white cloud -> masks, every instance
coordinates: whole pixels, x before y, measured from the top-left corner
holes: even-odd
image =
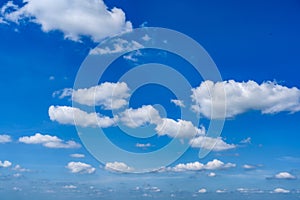
[[[89,174],[91,174],[95,172],[97,170],[89,164],[84,163],[80,162],[69,162],[66,167],[66,168],[70,170],[71,173]]]
[[[279,179],[295,179],[297,178],[293,175],[287,172],[281,172],[277,174],[274,176],[274,178]]]
[[[109,10],[103,1],[104,0],[86,0],[82,1],[64,0],[22,0],[26,4],[19,8],[10,1],[1,8],[1,12],[3,19],[7,22],[13,22],[17,23],[26,21],[25,20],[41,25],[41,29],[45,32],[56,30],[63,32],[66,39],[67,38],[76,41],[80,40],[81,36],[90,36],[95,41],[99,41],[104,38],[114,35],[121,32],[130,31],[132,28],[132,23],[125,20],[125,14],[121,9],[115,8]],[[7,9],[12,8],[14,9]]]
[[[138,143],[137,142],[136,147],[141,148],[145,148],[153,146],[149,143],[144,144],[142,143]]]
[[[12,141],[11,136],[4,134],[6,135],[0,135],[0,144],[3,143],[8,143]]]
[[[244,139],[241,141],[240,142],[240,143],[245,144],[251,144],[251,139],[252,141],[251,137],[247,137],[249,138]]]
[[[62,187],[65,189],[77,189],[77,186],[73,185],[66,185]]]
[[[220,189],[216,190],[216,193],[226,193],[226,190],[223,190]]]
[[[129,41],[119,38],[109,41],[111,46],[112,47],[105,46],[107,47],[103,48],[97,47],[91,50],[90,53],[92,55],[102,55],[109,54],[120,53],[124,52],[137,50],[143,48],[144,46],[136,41],[134,40]]]
[[[216,175],[216,173],[212,172],[211,172],[207,175],[210,177],[215,177]]]
[[[69,88],[64,89],[60,97],[72,96],[73,101],[74,101],[83,105],[94,106],[102,106],[102,108],[107,110],[118,109],[123,107],[128,104],[127,99],[130,96],[129,91],[130,90],[125,82],[118,82],[116,83],[106,82],[99,85],[88,88],[73,90]]]
[[[205,129],[203,126],[199,128],[195,127],[192,123],[192,122],[184,120],[179,119],[176,121],[172,119],[166,118],[162,118],[157,125],[158,126],[154,129],[157,131],[158,135],[167,135],[174,138],[192,138],[197,135],[204,135],[205,133]]]
[[[171,102],[180,107],[185,107],[185,105],[183,101],[182,100],[172,99]]]
[[[63,124],[77,125],[83,127],[96,127],[98,126],[104,128],[109,127],[115,125],[115,120],[117,119],[110,118],[106,116],[100,116],[99,114],[95,113],[88,113],[77,108],[65,106],[53,106],[53,105],[49,107],[48,113],[51,120],[59,122],[61,124]],[[75,117],[76,119],[76,124],[75,123]]]
[[[247,164],[245,164],[244,166],[243,164],[243,169],[248,170],[256,169],[256,166]]]
[[[155,124],[159,123],[160,119],[160,117],[159,113],[153,106],[149,105],[145,105],[140,108],[134,109],[130,108],[125,110],[124,112],[120,114],[120,121],[127,126],[133,128],[135,128],[149,124]]]
[[[4,162],[0,161],[0,167],[6,168],[12,166],[12,163],[9,161],[5,160]]]
[[[174,171],[176,172],[187,171],[191,171],[208,170],[214,170],[227,169],[236,167],[236,164],[230,163],[226,163],[226,164],[219,160],[215,159],[211,161],[210,160],[207,164],[203,164],[197,161],[195,162],[183,164],[181,163],[172,168],[168,168],[168,170]],[[214,175],[216,174],[212,174],[210,175]]]
[[[71,154],[70,157],[77,158],[84,158],[86,156],[83,154]]]
[[[232,144],[229,144],[224,141],[223,141],[221,137],[214,138],[205,136],[200,136],[195,138],[194,138],[190,140],[190,143],[192,147],[197,148],[210,149],[211,147],[213,151],[223,151],[236,148],[236,145]]]
[[[204,188],[200,189],[199,188],[198,193],[206,193],[208,191]]]
[[[110,171],[125,172],[132,172],[133,170],[134,169],[130,167],[125,164],[126,163],[120,162],[108,162],[107,164],[106,162],[105,169]]]
[[[41,133],[37,133],[33,136],[26,136],[19,138],[19,142],[27,144],[41,144],[45,147],[50,148],[80,148],[81,146],[81,145],[73,141],[66,141],[66,142],[56,136],[45,135],[39,134]]]
[[[30,170],[22,167],[19,165],[17,165],[12,169],[19,172],[29,172]]]
[[[194,103],[192,107],[194,111],[203,115],[208,118],[214,117],[212,118],[232,117],[250,110],[258,110],[265,114],[271,114],[285,111],[292,112],[296,112],[300,110],[300,90],[295,87],[289,88],[278,84],[274,82],[266,82],[259,84],[253,81],[243,82],[237,82],[233,80],[218,82],[206,81],[201,83],[199,87],[192,89],[192,94],[191,96]],[[211,115],[212,102],[214,106],[214,116]],[[226,114],[223,116],[224,105],[226,108]],[[225,100],[222,95],[225,91],[226,96]]]
[[[272,193],[290,193],[290,191],[282,188],[278,188],[274,189]]]

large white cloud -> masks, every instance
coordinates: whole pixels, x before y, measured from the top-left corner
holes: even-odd
[[[230,163],[225,163],[219,160],[215,159],[211,161],[210,160],[207,164],[203,164],[197,161],[196,162],[188,163],[185,164],[181,163],[175,166],[176,167],[168,168],[168,170],[169,170],[177,172],[186,171],[191,171],[208,170],[216,170],[232,168],[236,167],[236,164]]]
[[[159,113],[153,106],[149,105],[145,105],[141,107],[136,109],[134,109],[130,108],[125,110],[125,111],[120,114],[120,121],[125,125],[132,128],[135,128],[146,125],[147,124],[155,124],[159,123],[161,119]]]
[[[111,171],[126,172],[132,172],[134,169],[130,167],[126,164],[122,162],[108,162],[107,164],[106,162],[105,169]]]
[[[45,147],[50,148],[80,148],[81,146],[81,145],[73,141],[66,141],[66,142],[56,136],[45,135],[39,134],[41,133],[37,133],[33,136],[26,136],[19,138],[19,142],[27,144],[41,144]]]
[[[5,143],[8,143],[12,141],[11,136],[4,134],[5,135],[0,135],[0,144],[3,143],[1,144]]]
[[[53,105],[49,107],[48,113],[52,121],[56,121],[62,124],[67,124],[76,125],[83,127],[98,127],[96,126],[103,127],[103,128],[113,126],[115,123],[115,119],[110,118],[106,116],[100,116],[99,114],[95,113],[88,113],[77,108],[65,106],[53,106]],[[76,120],[76,124],[75,123]]]
[[[69,162],[66,167],[66,168],[70,170],[71,173],[89,174],[91,174],[95,172],[97,170],[89,164],[88,164],[81,162]]]
[[[41,29],[45,32],[56,30],[63,32],[65,37],[76,41],[80,40],[80,36],[90,36],[95,41],[99,41],[104,38],[122,32],[131,30],[132,26],[131,22],[126,21],[125,14],[122,10],[118,8],[108,9],[103,0],[83,0],[79,1],[69,0],[23,0],[24,6],[20,7],[17,6],[10,1],[2,7],[1,14],[4,21],[18,23],[25,20],[41,25]]]
[[[281,188],[277,188],[273,190],[272,193],[290,193],[290,190],[285,189]]]
[[[208,118],[213,117],[213,118],[232,117],[250,110],[258,110],[265,114],[270,114],[285,111],[292,112],[296,112],[300,110],[300,90],[295,87],[289,88],[278,84],[274,82],[266,82],[259,84],[253,81],[243,82],[237,82],[233,80],[218,82],[206,81],[202,82],[199,87],[192,89],[192,99],[194,103],[192,109],[197,112]],[[212,103],[214,106],[214,116],[212,116]],[[226,106],[226,114],[224,115],[224,106]],[[222,95],[225,90],[226,98]]]
[[[4,160],[6,161],[1,162],[3,161],[0,161],[0,167],[6,168],[12,166],[12,163],[10,161]]]
[[[279,179],[295,179],[297,178],[293,175],[287,172],[281,172],[277,174],[274,176],[274,178]]]
[[[74,90],[70,88],[65,88],[65,89],[61,91],[57,91],[53,93],[53,96],[59,96],[59,98],[63,98],[68,96],[72,96],[73,101],[74,101],[83,105],[94,106],[102,106],[103,109],[109,110],[114,109],[118,109],[128,104],[127,99],[130,95],[129,93],[129,89],[126,83],[122,82],[113,83],[109,82],[106,82],[99,85],[88,88],[78,89],[79,90]]]
[[[211,147],[213,151],[223,151],[236,148],[236,145],[232,144],[229,144],[224,141],[223,141],[221,137],[214,138],[205,136],[199,136],[190,140],[190,142],[191,146],[196,148],[211,149]]]

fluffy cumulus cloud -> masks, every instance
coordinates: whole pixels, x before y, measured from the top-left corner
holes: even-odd
[[[149,124],[156,124],[160,122],[160,117],[159,113],[153,106],[149,105],[145,105],[141,107],[136,109],[134,109],[130,108],[125,110],[124,112],[120,114],[120,121],[125,125],[132,128],[135,128]]]
[[[168,118],[162,118],[157,125],[155,129],[157,131],[158,135],[167,135],[174,138],[192,138],[197,135],[204,135],[205,133],[205,128],[203,127],[198,128],[193,125],[192,122],[184,120],[179,119],[176,121],[172,119]]]
[[[274,178],[279,179],[295,179],[297,178],[293,175],[287,172],[281,172],[277,174],[274,176]]]
[[[118,109],[128,104],[127,99],[130,95],[129,93],[129,89],[126,83],[122,82],[113,83],[109,82],[106,82],[99,85],[88,88],[86,88],[75,90],[68,88],[65,89],[60,92],[55,92],[54,95],[59,95],[60,93],[59,98],[67,97],[68,96],[72,96],[73,101],[74,101],[83,105],[94,106],[100,106],[104,109],[107,110]]]
[[[92,174],[97,170],[89,164],[88,164],[81,162],[69,162],[66,167],[71,173],[89,174]]]
[[[259,84],[253,81],[243,82],[237,82],[233,80],[218,82],[206,81],[202,82],[199,87],[192,89],[192,95],[191,97],[194,103],[192,108],[195,112],[199,113],[208,118],[220,118],[225,117],[229,118],[248,111],[251,110],[258,110],[265,114],[271,114],[284,111],[291,112],[296,112],[300,110],[300,90],[295,87],[289,88],[278,84],[274,82],[266,82]],[[225,106],[227,111],[224,113]],[[214,108],[213,113],[212,112],[212,108]]]
[[[277,188],[273,190],[272,193],[285,193],[283,194],[287,193],[290,193],[290,190],[285,189],[281,188]]]
[[[45,135],[39,134],[41,133],[37,133],[33,136],[26,136],[19,138],[19,142],[27,144],[40,144],[48,148],[80,148],[81,146],[81,145],[73,141],[66,141],[66,142],[56,136]]]
[[[198,193],[206,193],[208,191],[204,188],[202,188],[198,190]]]
[[[4,160],[6,161],[1,162],[3,161],[0,161],[0,167],[7,168],[13,165],[12,164],[10,161]]]
[[[132,40],[130,41],[118,38],[110,41],[109,40],[110,44],[105,44],[107,45],[103,48],[104,47],[97,47],[91,50],[90,53],[92,55],[101,55],[110,54],[127,52],[137,50],[143,48],[144,46],[138,42],[134,40]],[[128,60],[134,59],[131,57],[131,59],[128,57],[129,55],[124,57],[126,59],[130,59]]]
[[[88,113],[77,108],[65,106],[52,106],[54,105],[50,106],[48,112],[49,116],[52,121],[56,121],[61,124],[65,124],[76,125],[83,127],[95,127],[99,126],[104,128],[112,126],[115,124],[115,119],[107,117],[108,116],[100,116],[99,114],[95,113]]]
[[[117,8],[108,9],[103,0],[86,0],[82,1],[64,0],[23,0],[24,5],[20,7],[10,1],[1,8],[2,21],[18,23],[26,21],[32,22],[40,25],[42,30],[45,32],[56,30],[63,32],[65,37],[72,40],[79,41],[82,36],[89,36],[95,41],[99,41],[104,38],[119,33],[132,30],[132,23],[126,20],[125,14],[121,9]]]
[[[205,136],[201,136],[194,138],[190,140],[190,143],[192,147],[196,148],[211,149],[214,151],[223,151],[236,148],[236,145],[232,144],[229,144],[224,141],[223,141],[221,137],[214,138]]]
[[[134,169],[130,167],[126,164],[122,162],[108,162],[107,164],[106,162],[105,169],[110,171],[125,172],[132,172],[133,170]]]
[[[0,145],[2,142],[2,144],[11,142],[12,141],[11,136],[4,134],[5,135],[0,135]]]
[[[210,160],[207,164],[203,164],[199,162],[198,161],[184,164],[181,163],[172,168],[168,168],[168,170],[177,172],[186,171],[191,171],[208,170],[214,170],[227,169],[236,167],[236,164],[230,163],[225,163],[219,160],[215,159],[211,161]]]

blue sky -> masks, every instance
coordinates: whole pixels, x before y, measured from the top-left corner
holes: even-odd
[[[49,0],[5,1],[0,2],[0,86],[1,90],[0,147],[0,193],[3,199],[98,199],[190,199],[194,198],[233,199],[247,198],[254,199],[300,199],[299,177],[300,151],[299,147],[300,91],[299,74],[300,30],[300,3],[296,1],[253,1],[249,2],[221,1],[184,1],[156,0],[144,2],[131,0],[121,1],[88,0],[75,2],[70,0],[53,1]],[[133,29],[142,27],[159,27],[171,29],[189,36],[202,46],[212,59],[220,73],[223,81],[205,80],[189,62],[189,58],[181,58],[174,52],[146,48],[153,44],[172,45],[172,38],[162,39],[160,34],[154,36],[149,28],[140,38]],[[119,56],[97,80],[96,84],[92,85],[92,78],[102,70],[103,60]],[[222,131],[214,136],[209,135],[209,123],[224,119]],[[78,85],[81,69],[95,66],[95,70]],[[124,149],[123,153],[106,148],[103,137],[109,139],[116,148]],[[144,173],[131,173],[150,168],[160,168],[155,171]],[[198,153],[204,149],[211,153],[200,159]],[[211,114],[212,94],[215,98],[215,113]],[[124,156],[129,152],[141,155],[139,161],[133,156]],[[155,80],[172,83],[172,87],[161,85]],[[183,49],[190,47],[183,41],[177,41]],[[182,77],[189,81],[190,87],[184,86]],[[148,79],[151,83],[135,88],[138,83],[145,83]],[[201,53],[196,51],[189,56],[196,57]],[[153,157],[149,156],[151,152],[159,152]],[[126,35],[113,37],[122,32]],[[150,63],[159,63],[164,65],[155,65]]]

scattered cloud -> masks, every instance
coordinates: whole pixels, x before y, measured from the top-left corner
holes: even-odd
[[[48,32],[56,30],[63,32],[65,38],[70,39],[78,42],[82,36],[88,36],[96,42],[107,37],[123,32],[132,30],[132,22],[126,21],[125,14],[121,9],[117,8],[108,9],[103,0],[87,0],[83,1],[61,0],[22,0],[25,4],[21,7],[15,5],[12,1],[8,1],[1,9],[2,21],[9,23],[13,22],[18,24],[21,22],[29,22],[39,24],[44,32]]]
[[[103,109],[108,110],[118,109],[123,107],[128,104],[127,99],[130,96],[129,91],[130,90],[125,82],[119,82],[115,83],[107,82],[102,83],[102,84],[88,88],[78,89],[79,90],[74,90],[70,88],[67,88],[61,91],[55,92],[56,97],[59,93],[60,94],[59,98],[63,98],[69,96],[71,96],[73,101],[74,101],[83,105],[94,106],[101,106]]]
[[[291,112],[296,112],[300,110],[300,90],[295,87],[290,88],[280,85],[275,82],[266,82],[259,84],[253,81],[243,82],[237,82],[233,80],[218,82],[206,81],[202,82],[199,87],[193,88],[191,97],[194,103],[192,108],[195,112],[199,113],[208,118],[220,118],[224,117],[229,118],[241,114],[250,110],[258,110],[265,114],[272,114],[284,111]],[[212,105],[214,105],[214,112],[212,117]],[[222,113],[226,105],[226,114]],[[222,95],[225,91],[226,98]]]
[[[216,173],[212,172],[211,172],[207,175],[210,177],[215,177],[216,175]]]
[[[121,162],[108,162],[107,164],[106,162],[105,169],[110,171],[125,172],[132,172],[134,169],[126,165],[125,163]]]
[[[227,192],[224,188],[224,190],[219,189],[215,191],[217,192],[215,193],[220,193],[218,194],[222,193],[226,193]]]
[[[168,118],[162,118],[157,125],[155,129],[157,131],[158,135],[168,135],[169,137],[176,138],[192,138],[197,135],[204,135],[205,133],[205,129],[203,126],[199,128],[195,127],[192,123],[192,122],[184,120],[179,119],[176,121],[172,119]]]
[[[275,189],[270,193],[290,193],[290,190],[288,190],[281,188],[277,188]]]
[[[172,99],[171,102],[175,104],[177,106],[181,107],[185,107],[185,105],[183,101],[182,100]]]
[[[230,163],[226,163],[226,164],[219,160],[215,159],[211,161],[210,160],[207,164],[203,164],[199,162],[198,161],[184,164],[179,164],[174,167],[170,168],[168,168],[168,170],[178,172],[187,171],[191,171],[210,170],[214,170],[227,169],[236,167],[236,164]],[[211,175],[215,175],[214,172],[213,174],[209,174]]]
[[[56,121],[61,124],[65,124],[76,125],[83,127],[96,127],[98,126],[104,128],[112,126],[116,125],[115,124],[115,119],[107,117],[108,116],[100,116],[99,114],[95,113],[88,113],[77,108],[65,106],[52,106],[54,105],[50,106],[48,112],[49,116],[52,121]]]
[[[159,123],[160,119],[160,117],[159,113],[153,106],[149,105],[145,105],[141,107],[136,109],[134,109],[130,108],[125,110],[123,113],[121,113],[119,118],[122,123],[129,127],[134,128],[135,128],[149,124],[155,124]]]
[[[86,156],[83,154],[71,154],[70,157],[75,158],[84,158]]]
[[[198,190],[198,193],[206,193],[208,191],[204,188],[202,188]]]
[[[242,144],[251,144],[251,139],[252,141],[251,137],[247,137],[249,138],[244,139],[241,141],[239,142]]]
[[[257,167],[253,165],[245,164],[244,166],[243,164],[243,169],[248,170],[253,170],[257,168]]]
[[[4,160],[6,161],[1,162],[3,161],[0,161],[0,167],[7,168],[13,165],[12,164],[10,161]]]
[[[223,141],[221,137],[214,138],[205,136],[201,136],[191,139],[190,143],[192,147],[197,148],[211,149],[214,151],[223,151],[236,148],[236,145],[232,144],[229,144],[224,141]]]
[[[91,50],[90,53],[92,55],[101,55],[118,53],[122,53],[124,52],[137,50],[143,48],[144,46],[138,42],[134,40],[128,41],[124,39],[118,38],[117,39],[109,40],[110,44],[107,44],[107,46],[104,48],[97,47]],[[109,45],[112,47],[108,47],[108,45]]]
[[[295,179],[297,178],[293,175],[287,172],[281,172],[277,174],[274,176],[274,178],[279,179]]]
[[[0,135],[0,144],[8,143],[12,142],[11,136],[4,134],[5,135]]]
[[[56,136],[45,135],[39,134],[41,133],[37,133],[33,136],[26,136],[19,138],[19,142],[27,144],[40,144],[48,148],[67,148],[65,149],[74,148],[80,148],[81,146],[81,145],[73,141],[66,141],[66,142]]]
[[[138,143],[137,142],[136,147],[141,148],[147,148],[153,146],[149,143],[144,144],[142,143]]]
[[[143,36],[142,39],[147,42],[148,41],[152,40],[151,39],[151,37],[147,34]]]
[[[12,169],[19,172],[29,172],[30,170],[22,167],[19,165],[17,165]]]
[[[73,185],[66,185],[62,187],[65,189],[77,189],[77,186]]]
[[[54,76],[50,76],[49,79],[50,81],[55,80],[55,77]]]
[[[89,164],[84,163],[80,162],[69,162],[66,167],[71,173],[88,174],[92,174],[97,170]]]

